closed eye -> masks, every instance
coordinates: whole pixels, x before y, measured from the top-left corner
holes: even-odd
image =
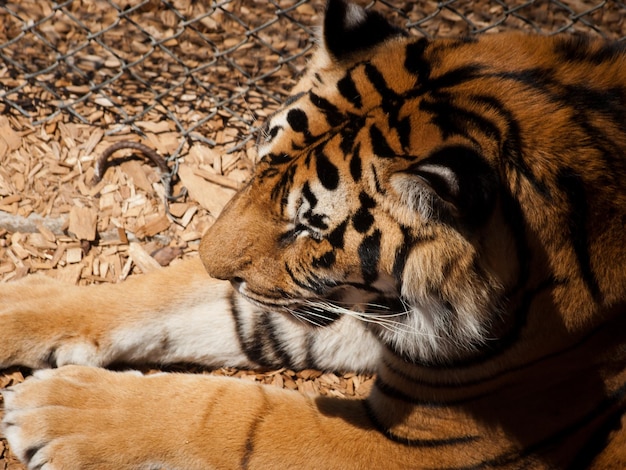
[[[321,234],[314,229],[300,223],[298,223],[291,229],[281,234],[279,238],[279,244],[284,245],[291,243],[301,236],[307,236],[315,240],[319,241],[323,238]]]
[[[296,233],[296,238],[299,236],[308,236],[313,239],[318,241],[322,240],[323,236],[318,229],[318,228],[300,223],[293,229]]]

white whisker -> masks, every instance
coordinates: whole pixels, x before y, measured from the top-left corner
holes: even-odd
[[[285,308],[286,312],[287,311],[297,319],[302,322],[305,322],[317,327],[323,327],[324,323],[321,322],[319,323],[314,320],[315,317],[319,318],[323,321],[326,320],[330,320],[331,318],[316,312],[306,310],[299,309]]]
[[[404,311],[390,313],[376,313],[371,311],[365,312],[361,312],[337,305],[337,304],[324,301],[311,301],[307,302],[307,307],[313,307],[337,314],[342,315],[349,316],[363,322],[377,325],[393,333],[404,334],[408,334],[423,337],[427,336],[432,338],[443,339],[439,336],[426,334],[422,331],[418,331],[403,322],[393,320],[393,318],[404,317],[412,312],[408,309]],[[368,307],[373,307],[388,311],[389,307],[375,304],[368,304]],[[328,319],[328,317],[310,312],[312,316],[317,316]]]

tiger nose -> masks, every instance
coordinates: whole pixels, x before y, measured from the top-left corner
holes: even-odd
[[[254,240],[244,231],[235,231],[235,233],[240,232],[235,236],[228,230],[224,230],[220,223],[220,218],[207,232],[206,232],[201,241],[199,252],[202,261],[206,270],[212,278],[230,281],[234,283],[240,284],[245,281],[245,272],[250,269],[252,264],[251,259],[254,246]]]
[[[243,279],[239,272],[237,260],[230,256],[225,256],[219,249],[219,243],[205,236],[201,242],[200,251],[200,255],[203,265],[210,276],[214,278],[239,283],[243,282]]]

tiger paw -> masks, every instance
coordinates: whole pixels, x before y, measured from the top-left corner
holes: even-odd
[[[150,407],[141,386],[141,377],[133,373],[114,373],[97,368],[69,366],[58,369],[38,371],[32,377],[21,384],[3,391],[5,414],[2,425],[3,431],[16,455],[31,469],[47,469],[54,470],[84,468],[114,469],[139,467],[157,463],[144,452],[154,450],[153,445],[146,445],[146,440],[158,445],[158,441],[147,435],[150,422],[157,417],[150,414]]]

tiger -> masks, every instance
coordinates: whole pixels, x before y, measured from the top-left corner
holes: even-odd
[[[36,276],[0,287],[0,368],[18,364],[38,370],[23,383],[4,390],[3,431],[16,455],[31,469],[259,469],[282,468],[341,469],[497,469],[626,468],[626,79],[626,45],[572,34],[544,36],[509,33],[434,39],[410,36],[379,13],[341,0],[327,1],[320,43],[306,74],[279,111],[269,117],[258,143],[258,163],[248,184],[236,194],[201,240],[198,258],[112,285],[76,287]],[[371,390],[364,400],[314,396],[229,378],[187,373],[142,374],[105,368],[113,365],[195,363],[210,367],[319,369],[376,373]]]

